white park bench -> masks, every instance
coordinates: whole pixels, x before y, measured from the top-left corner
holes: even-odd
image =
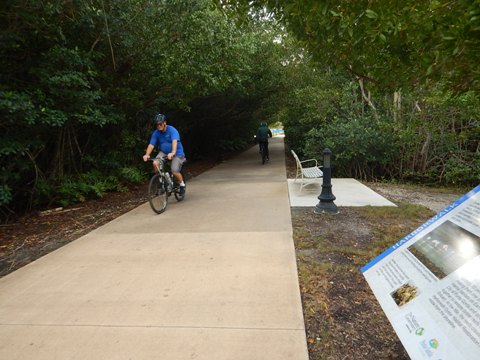
[[[299,179],[301,179],[300,190],[301,193],[302,189],[306,184],[308,179],[314,179],[323,177],[323,173],[320,166],[318,166],[318,161],[315,159],[309,159],[301,161],[300,160],[295,152],[292,149],[291,152],[296,161],[297,168],[295,182]],[[304,165],[309,165],[308,167]]]

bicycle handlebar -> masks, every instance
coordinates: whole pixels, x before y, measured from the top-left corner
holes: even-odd
[[[151,157],[146,160],[149,161],[158,161],[162,160],[164,162],[172,161],[166,156],[162,157]]]

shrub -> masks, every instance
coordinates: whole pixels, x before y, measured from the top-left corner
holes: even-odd
[[[145,173],[136,168],[132,167],[124,167],[120,169],[120,177],[126,181],[130,183],[141,183],[145,181],[146,181]]]
[[[368,117],[361,118],[338,119],[320,128],[311,129],[307,135],[304,150],[307,157],[322,159],[323,148],[329,148],[332,152],[332,168],[336,169],[336,176],[352,176],[358,178],[390,177],[392,172],[391,166],[395,163],[399,149],[399,144],[390,120],[386,118],[376,119]]]
[[[445,173],[444,178],[447,183],[456,185],[461,184],[468,184],[472,186],[477,186],[480,178],[480,151],[477,151],[474,155],[473,159],[463,159],[458,155],[462,155],[466,156],[471,155],[467,152],[463,152],[463,154],[458,154],[449,158],[445,165]]]
[[[103,197],[107,192],[118,191],[125,191],[126,189],[115,175],[105,175],[98,171],[91,171],[77,176],[69,175],[55,181],[40,180],[37,186],[37,190],[35,194],[35,205],[41,207],[56,205],[66,206],[85,201],[89,199]]]

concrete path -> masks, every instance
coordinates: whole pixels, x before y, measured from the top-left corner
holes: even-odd
[[[290,208],[284,162],[283,139],[274,139],[270,145],[272,161],[262,167],[257,149],[253,148],[237,157],[216,167],[189,182],[185,202],[178,203],[173,199],[166,212],[155,216],[147,203],[83,237],[1,279],[0,284],[0,359],[163,359],[168,360],[185,359],[280,360],[287,359],[304,360],[308,358],[292,234]]]

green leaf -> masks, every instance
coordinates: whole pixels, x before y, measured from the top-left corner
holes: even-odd
[[[370,9],[367,9],[366,12],[366,16],[371,19],[376,19],[378,18],[378,14],[374,11]]]

